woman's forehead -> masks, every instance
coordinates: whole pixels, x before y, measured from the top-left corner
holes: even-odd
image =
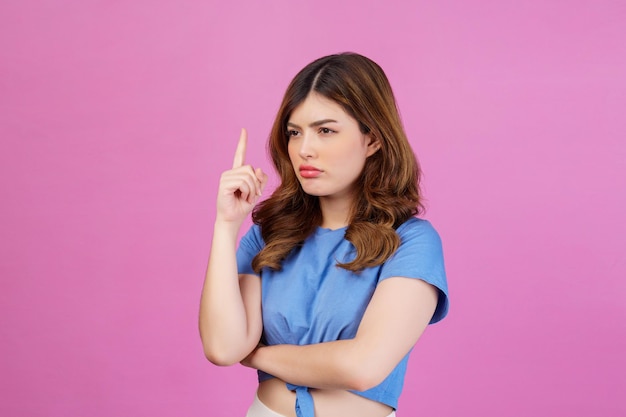
[[[340,104],[318,93],[311,92],[304,101],[295,107],[288,119],[288,123],[302,127],[319,124],[323,121],[330,123],[345,123],[351,121],[356,122],[343,108]]]

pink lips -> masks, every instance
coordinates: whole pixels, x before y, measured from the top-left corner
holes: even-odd
[[[299,167],[300,175],[304,178],[315,178],[319,176],[319,175],[323,172],[318,169],[314,167],[305,165],[303,165]]]

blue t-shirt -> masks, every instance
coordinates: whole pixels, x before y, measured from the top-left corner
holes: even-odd
[[[344,238],[346,228],[332,230],[319,227],[298,247],[294,248],[284,261],[279,272],[264,267],[261,272],[262,294],[263,340],[266,345],[286,344],[303,345],[354,338],[361,320],[378,283],[389,277],[401,277],[422,279],[439,289],[439,301],[430,323],[434,323],[444,318],[448,310],[448,291],[440,236],[428,221],[411,217],[396,230],[401,240],[399,248],[385,263],[355,273],[336,266],[337,262],[347,263],[356,257],[355,247]],[[395,409],[402,389],[409,354],[407,354],[381,384],[366,391],[351,391],[356,394],[389,405]],[[241,240],[237,252],[238,273],[256,275],[251,266],[252,260],[264,246],[259,226],[254,224]],[[312,400],[305,387],[299,387],[288,384],[289,388],[296,391],[298,415],[313,416]],[[259,381],[273,377],[259,370]]]

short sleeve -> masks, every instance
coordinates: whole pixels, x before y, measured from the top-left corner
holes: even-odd
[[[412,217],[396,230],[401,239],[400,247],[383,265],[380,272],[379,281],[392,277],[403,277],[420,279],[436,287],[439,291],[439,297],[436,309],[430,323],[436,323],[445,317],[449,309],[448,289],[443,256],[442,243],[439,235],[429,221]]]
[[[264,242],[261,236],[260,227],[255,223],[241,239],[236,253],[237,265],[239,274],[246,274],[259,275],[252,269],[252,261],[254,258],[261,250],[264,246]]]

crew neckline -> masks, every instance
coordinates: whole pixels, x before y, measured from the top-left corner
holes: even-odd
[[[326,228],[319,226],[317,226],[316,233],[321,234],[333,233],[342,231],[345,232],[348,227],[349,226],[345,226],[337,229]]]

